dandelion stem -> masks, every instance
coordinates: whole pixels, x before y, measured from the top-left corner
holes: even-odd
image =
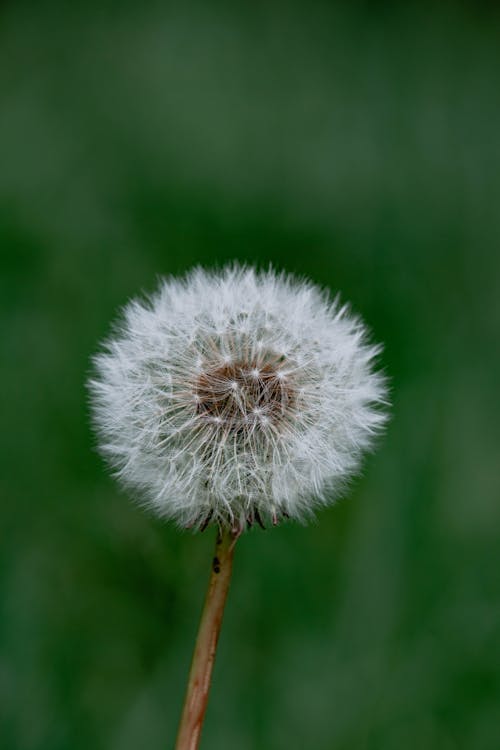
[[[175,749],[180,750],[196,750],[199,745],[200,736],[208,700],[211,678],[227,595],[231,578],[234,549],[239,533],[230,531],[218,531],[209,583],[195,645],[184,704]]]

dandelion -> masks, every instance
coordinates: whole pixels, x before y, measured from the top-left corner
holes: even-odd
[[[212,664],[230,577],[234,543],[243,530],[254,525],[277,524],[288,518],[306,520],[319,506],[334,502],[385,422],[386,387],[383,376],[373,368],[380,348],[371,344],[361,320],[313,284],[271,271],[259,273],[250,268],[232,266],[215,273],[197,269],[181,279],[166,279],[151,298],[129,302],[115,331],[95,360],[96,375],[90,382],[93,417],[100,440],[100,448],[120,482],[146,507],[183,527],[202,531],[210,524],[218,528],[212,575],[193,661],[177,748],[197,748],[206,704]]]

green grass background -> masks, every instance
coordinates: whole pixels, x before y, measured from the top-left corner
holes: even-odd
[[[120,492],[99,460],[89,426],[85,385],[91,356],[118,309],[133,294],[154,289],[158,276],[235,259],[297,272],[343,295],[368,322],[376,339],[386,343],[382,362],[392,381],[393,418],[376,454],[368,458],[348,497],[319,515],[317,524],[250,532],[240,542],[201,747],[246,750],[497,750],[500,746],[500,502],[499,461],[500,15],[494,3],[332,3],[122,2],[81,3],[5,2],[0,8],[0,179],[1,309],[0,746],[6,750],[125,750],[172,748],[213,544],[213,532],[192,536],[145,515]]]

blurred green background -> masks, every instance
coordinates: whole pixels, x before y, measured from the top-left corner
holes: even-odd
[[[132,295],[155,288],[157,276],[234,259],[289,269],[343,293],[385,344],[383,365],[392,379],[393,417],[385,437],[345,499],[306,528],[293,525],[249,533],[240,542],[201,747],[271,750],[497,750],[500,746],[499,350],[500,194],[500,13],[494,4],[280,3],[183,2],[89,2],[83,3],[3,2],[0,12],[0,193],[2,398],[0,560],[0,746],[6,750],[130,750],[172,747],[211,556],[214,532],[192,537],[141,513],[119,490],[100,462],[89,427],[85,385],[91,356],[120,306]]]

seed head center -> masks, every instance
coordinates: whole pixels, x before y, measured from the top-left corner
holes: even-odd
[[[239,431],[251,429],[256,426],[264,428],[270,424],[277,426],[287,418],[295,403],[295,391],[290,378],[283,371],[282,360],[264,363],[237,361],[210,367],[205,367],[195,380],[193,390],[197,414],[203,419],[230,430]]]

